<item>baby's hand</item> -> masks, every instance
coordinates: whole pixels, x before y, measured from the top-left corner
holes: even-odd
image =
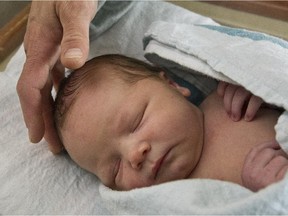
[[[288,169],[288,161],[286,153],[281,149],[278,143],[274,140],[266,143],[263,143],[251,149],[251,150],[246,157],[242,170],[242,179],[243,185],[253,191],[258,191],[258,190],[267,186],[270,184],[277,182],[284,178],[285,174]]]
[[[264,100],[252,94],[241,86],[238,86],[224,82],[220,81],[218,85],[217,92],[222,98],[223,96],[224,106],[225,110],[233,121],[238,121],[240,120],[242,116],[242,112],[243,112],[245,121],[252,121]]]

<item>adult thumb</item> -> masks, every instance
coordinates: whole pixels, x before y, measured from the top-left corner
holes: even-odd
[[[80,67],[84,64],[87,59],[89,51],[89,25],[91,21],[95,14],[96,8],[92,10],[85,5],[84,7],[79,7],[82,5],[78,5],[78,8],[71,8],[71,6],[64,9],[69,8],[68,15],[66,10],[62,11],[62,16],[59,17],[63,28],[63,36],[61,44],[61,63],[66,67],[72,69],[76,69]],[[75,4],[72,0],[70,4]]]

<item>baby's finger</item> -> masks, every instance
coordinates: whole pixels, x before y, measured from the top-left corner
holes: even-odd
[[[279,155],[275,157],[274,157],[267,166],[267,171],[270,172],[274,172],[275,174],[275,179],[278,176],[284,167],[288,166],[288,162],[287,158],[283,157],[285,156]]]
[[[281,170],[279,170],[278,175],[277,173],[276,179],[280,181],[281,180],[282,180],[288,171],[288,165],[284,165],[286,166],[283,166]]]
[[[238,87],[239,86],[231,85],[230,84],[226,87],[223,100],[224,106],[224,108],[229,116],[230,118],[231,112],[231,106],[234,95]]]
[[[247,121],[252,121],[260,107],[263,102],[263,100],[259,97],[252,95],[249,101],[246,111],[244,119]]]
[[[260,152],[267,148],[271,148],[275,150],[277,150],[281,149],[279,145],[276,140],[272,140],[264,143],[262,143],[252,148],[248,154],[247,155],[245,159],[245,163],[250,163],[254,162],[255,159],[258,154],[260,154]]]
[[[247,100],[251,97],[251,93],[246,90],[242,87],[239,87],[236,91],[233,98],[231,106],[231,119],[234,121],[238,121],[241,119],[242,111],[244,105]]]
[[[217,87],[217,92],[219,96],[223,97],[225,92],[226,87],[229,85],[227,82],[220,81]]]

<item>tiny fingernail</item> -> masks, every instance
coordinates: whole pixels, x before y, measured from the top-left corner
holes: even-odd
[[[245,115],[244,119],[246,120],[244,121],[250,121],[251,119],[251,117],[246,115]]]
[[[71,49],[70,49],[67,51],[66,52],[64,55],[65,58],[82,58],[83,54],[81,50],[82,49],[77,48],[73,48]]]

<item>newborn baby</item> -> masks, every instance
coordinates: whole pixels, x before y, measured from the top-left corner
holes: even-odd
[[[275,141],[275,135],[274,126],[280,114],[278,110],[263,106],[263,101],[241,87],[221,82],[218,87],[218,92],[212,92],[198,108],[185,98],[193,93],[169,79],[160,69],[138,60],[118,55],[107,55],[94,58],[63,81],[59,89],[55,103],[55,123],[59,136],[71,158],[81,167],[95,174],[107,186],[113,189],[124,190],[154,185],[169,181],[190,178],[208,178],[229,181],[243,185],[253,190],[257,190],[283,178],[288,166],[287,156]],[[244,112],[245,120],[241,118]]]

